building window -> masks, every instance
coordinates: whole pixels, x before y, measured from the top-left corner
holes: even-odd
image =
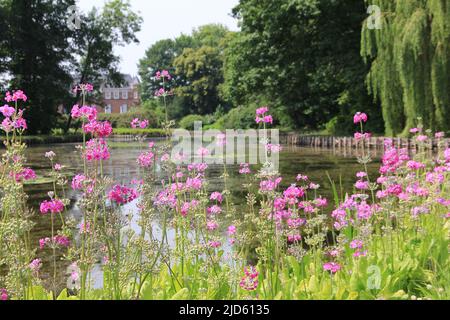
[[[105,99],[111,99],[111,92],[110,91],[106,91],[105,94]]]
[[[125,113],[127,112],[127,108],[128,108],[127,104],[124,104],[120,106],[120,113]]]
[[[134,93],[134,99],[137,100],[139,98],[138,93],[136,90]]]
[[[128,90],[127,92],[126,90],[122,92],[122,99],[128,99]]]
[[[120,92],[117,90],[115,90],[114,93],[114,99],[119,99],[120,97]]]
[[[112,108],[110,104],[109,104],[105,106],[105,112],[106,114],[110,114],[112,112]]]

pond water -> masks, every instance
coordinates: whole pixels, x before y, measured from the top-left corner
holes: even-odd
[[[295,182],[296,175],[300,173],[308,175],[312,181],[321,185],[318,193],[328,198],[331,204],[333,198],[328,175],[347,192],[352,192],[356,172],[361,171],[362,167],[356,160],[355,150],[339,150],[290,146],[284,146],[280,156],[280,163],[279,170],[283,178],[282,187],[284,188]],[[39,177],[45,177],[51,169],[49,161],[44,156],[45,152],[52,150],[56,153],[56,162],[65,166],[64,170],[75,174],[82,171],[82,163],[79,159],[79,154],[76,148],[76,142],[66,144],[42,145],[29,147],[26,152],[29,166],[34,169]],[[140,152],[137,142],[110,141],[111,159],[104,164],[104,173],[114,178],[114,182],[126,184],[139,176],[139,169],[136,163],[136,159]],[[28,184],[25,189],[29,197],[29,205],[37,211],[34,217],[36,225],[33,231],[32,238],[34,244],[38,249],[40,238],[48,237],[50,233],[50,217],[38,214],[40,202],[48,198],[47,192],[52,190],[52,184]],[[245,201],[245,195],[242,187],[243,179],[238,173],[239,165],[228,166],[227,170],[230,176],[229,182],[234,204],[239,205]],[[209,183],[208,187],[210,192],[223,190],[223,181],[220,177],[223,170],[222,165],[210,165],[207,172]],[[70,208],[68,214],[74,217],[77,221],[81,221],[82,214],[76,204],[81,194],[73,191],[69,188],[66,195],[71,201]],[[37,257],[42,259],[44,267],[42,274],[43,278],[49,273],[51,264],[51,250],[37,250]],[[58,274],[62,274],[61,285],[65,281],[63,276],[69,264],[63,258],[63,252],[58,252]],[[375,153],[374,160],[369,166],[369,172],[372,177],[376,176],[379,158]],[[93,278],[95,287],[101,286],[101,273],[98,267],[94,272]],[[128,212],[136,212],[136,201],[123,208]],[[155,228],[158,229],[158,221],[155,221]]]

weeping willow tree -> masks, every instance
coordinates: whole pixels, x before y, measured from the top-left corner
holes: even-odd
[[[367,63],[371,63],[371,68],[367,78],[368,90],[381,102],[386,134],[391,135],[404,135],[417,124],[418,118],[422,118],[424,125],[433,130],[450,130],[450,0],[368,0],[366,4],[378,6],[381,10],[378,26],[372,23],[376,12],[365,21],[362,32],[361,43],[361,54]]]

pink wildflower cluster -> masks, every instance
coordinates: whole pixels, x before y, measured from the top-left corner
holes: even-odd
[[[77,91],[86,92],[92,92],[94,88],[92,84],[88,83],[84,83],[86,84],[80,84],[76,86],[73,88],[73,92],[76,93]]]
[[[155,75],[155,77],[158,81],[159,80],[163,78],[164,80],[164,78],[168,80],[172,80],[170,79],[172,78],[170,74],[167,70],[163,70],[161,71],[157,71]]]
[[[244,163],[240,164],[239,174],[240,173],[241,174],[250,174],[251,172],[250,168],[248,163]]]
[[[1,288],[0,291],[0,299],[1,301],[5,301],[8,300],[9,297],[8,294],[7,290],[3,288]]]
[[[61,213],[64,209],[64,203],[60,200],[56,199],[52,199],[51,201],[46,200],[41,203],[40,206],[40,211],[42,214],[53,213],[53,214],[57,213]]]
[[[101,121],[93,120],[83,125],[83,129],[85,133],[89,133],[93,136],[99,138],[105,138],[111,135],[113,131],[113,129],[111,125],[108,121]]]
[[[22,133],[27,129],[27,125],[26,121],[23,117],[24,109],[17,109],[12,107],[7,104],[3,105],[5,106],[0,107],[0,111],[5,118],[3,120],[0,125],[0,128],[4,131],[8,133],[15,129]],[[21,100],[25,102],[27,101],[27,97],[21,90],[13,91],[13,94],[7,91],[5,99],[8,103],[12,102],[16,103],[17,107],[17,102]]]
[[[96,120],[97,116],[97,111],[95,107],[85,106],[79,107],[79,105],[74,105],[71,111],[71,116],[73,119],[77,119],[81,118],[85,120],[92,121]]]
[[[86,143],[85,155],[84,155],[86,160],[88,161],[101,160],[108,160],[110,157],[110,155],[106,141],[102,138],[93,138]]]
[[[256,290],[259,284],[258,279],[259,274],[255,267],[251,266],[244,268],[244,276],[241,280],[239,286],[243,289],[247,291],[252,291]]]
[[[14,177],[15,181],[19,183],[20,182],[25,181],[32,180],[36,178],[36,175],[34,171],[30,168],[23,168],[20,172],[15,174],[12,171],[10,174],[11,177]]]
[[[167,90],[163,88],[159,88],[161,89],[156,90],[154,94],[156,97],[167,96],[173,95],[173,91],[171,90]]]
[[[271,192],[275,190],[277,190],[276,189],[282,180],[282,178],[280,177],[271,177],[273,178],[269,178],[260,182],[260,189],[258,189],[262,192]]]
[[[138,197],[136,190],[127,187],[122,185],[115,185],[112,189],[108,194],[108,198],[112,201],[113,201],[120,205],[128,203],[132,201]]]
[[[154,154],[152,151],[142,152],[138,157],[137,162],[139,165],[139,166],[147,168],[151,166],[153,164]]]
[[[326,262],[328,263],[323,264],[323,268],[325,271],[329,271],[330,273],[334,274],[341,270],[341,265],[335,262]]]
[[[33,274],[38,274],[38,273],[42,267],[42,263],[41,259],[34,259],[29,265],[29,267]]]
[[[149,125],[149,120],[145,119],[146,120],[141,120],[138,118],[134,118],[131,122],[130,124],[132,128],[137,128],[144,129],[148,127]]]
[[[52,238],[54,239],[48,238],[50,237],[44,238],[39,240],[39,245],[41,250],[45,248],[45,246],[50,245],[56,245],[62,247],[68,247],[70,246],[70,242],[69,238],[65,236],[58,235],[54,237]]]
[[[273,123],[273,119],[272,115],[267,115],[267,113],[269,110],[269,108],[267,107],[261,107],[256,110],[256,115],[255,122],[259,124],[260,123],[268,123],[272,124]]]

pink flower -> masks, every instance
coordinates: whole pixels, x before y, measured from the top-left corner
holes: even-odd
[[[86,92],[92,92],[94,87],[93,86],[93,85],[89,83],[84,83],[86,84],[80,84],[74,87],[73,90],[75,92],[79,91]]]
[[[0,288],[0,300],[3,301],[9,300],[8,299],[8,295],[7,290],[2,288],[1,290]]]
[[[153,162],[154,156],[154,154],[150,151],[148,151],[140,154],[137,160],[137,162],[141,167],[145,167],[147,168],[151,166]]]
[[[443,132],[436,132],[435,134],[435,138],[437,139],[441,139],[445,137],[445,133]]]
[[[236,227],[234,225],[230,225],[227,230],[227,234],[230,236],[235,234],[236,232]]]
[[[97,116],[97,111],[95,107],[83,106],[80,109],[78,105],[74,105],[71,111],[71,115],[73,119],[83,118],[88,120],[91,121],[96,120]]]
[[[140,120],[138,118],[134,118],[131,122],[130,124],[132,128],[137,128],[138,124],[139,126]]]
[[[215,205],[212,206],[207,208],[207,212],[208,214],[212,214],[216,215],[221,213],[222,211],[222,210],[219,206]]]
[[[250,174],[251,172],[249,166],[249,164],[245,163],[244,163],[240,164],[240,166],[239,173],[242,174]]]
[[[301,241],[302,238],[301,235],[297,234],[293,235],[288,235],[287,240],[290,243],[295,243]]]
[[[371,138],[371,133],[364,133],[356,132],[354,135],[354,137],[357,141],[364,140]]]
[[[266,145],[266,150],[269,152],[275,153],[279,153],[282,149],[282,146],[278,144],[274,145],[276,144],[270,144],[270,143]]]
[[[115,185],[112,189],[108,194],[108,198],[112,201],[113,201],[120,205],[128,203],[132,201],[137,198],[138,194],[137,193],[134,189],[126,187],[126,186],[119,185]]]
[[[15,112],[15,108],[8,106],[10,105],[5,104],[4,106],[0,107],[0,111],[3,115],[3,116],[7,118],[12,116]]]
[[[221,133],[216,136],[216,145],[219,146],[225,146],[226,144],[226,135],[222,133]]]
[[[222,203],[223,199],[223,197],[221,193],[217,192],[213,192],[210,197],[210,200],[214,200],[220,203]]]
[[[16,182],[20,182],[24,180],[27,181],[27,180],[31,180],[36,178],[36,175],[34,171],[30,168],[23,168],[20,172],[14,175],[15,174],[11,173],[10,176],[14,176]]]
[[[362,178],[366,177],[367,175],[367,173],[365,172],[358,172],[356,175],[356,177],[361,179]]]
[[[212,231],[217,229],[218,227],[218,225],[216,221],[208,221],[207,224],[207,230]]]
[[[98,138],[100,139],[93,139],[89,140],[86,144],[85,157],[87,161],[100,160],[107,160],[110,158],[110,154],[107,145],[106,141],[102,138]]]
[[[9,118],[5,118],[2,122],[0,128],[6,132],[11,132],[14,127],[13,123]]]
[[[77,174],[72,180],[72,184],[71,182],[72,188],[74,190],[81,190],[83,187],[84,183],[87,179],[87,177],[81,174]]]
[[[217,248],[221,246],[222,245],[220,241],[209,241],[208,245],[213,248]]]
[[[149,125],[149,120],[142,120],[139,125],[140,128],[143,129],[147,128]]]
[[[355,188],[359,190],[365,190],[369,189],[369,185],[368,181],[366,181],[358,180],[355,184]]]
[[[351,240],[350,247],[350,248],[355,249],[359,249],[363,247],[363,242],[360,240],[356,239],[352,241]]]
[[[62,165],[57,163],[54,165],[54,170],[57,171],[61,171],[62,169]]]
[[[292,201],[293,200],[298,198],[303,197],[304,193],[304,189],[298,187],[294,185],[292,185],[286,189],[283,193],[284,197],[287,199]]]
[[[427,141],[428,137],[425,135],[421,135],[417,136],[416,140],[419,142],[423,142]]]
[[[328,262],[323,265],[323,269],[326,271],[330,271],[333,274],[341,270],[341,266],[338,263],[334,262]]]
[[[170,73],[166,70],[161,70],[163,71],[157,71],[155,75],[155,78],[158,80],[162,78],[167,78],[169,81],[171,78],[171,77]]]
[[[108,121],[99,122],[95,120],[93,120],[83,125],[83,129],[85,133],[90,133],[94,136],[100,138],[108,137],[108,136],[112,134],[113,130],[112,126],[111,125]]]
[[[27,97],[22,90],[16,90],[18,91],[14,91],[12,95],[11,94],[8,90],[8,92],[6,92],[6,95],[5,100],[8,102],[16,102],[20,100],[24,101],[25,102],[27,101]]]
[[[62,201],[57,199],[54,199],[50,201],[47,200],[43,201],[40,205],[40,211],[42,214],[46,214],[50,212],[55,214],[56,213],[61,213],[64,209],[64,205]]]
[[[25,119],[21,117],[13,121],[13,124],[14,128],[19,129],[26,130],[27,128],[27,124]]]
[[[366,114],[365,113],[357,112],[354,116],[354,123],[357,124],[361,122],[367,122],[368,118]]]
[[[209,150],[206,148],[202,147],[198,149],[197,154],[198,155],[202,157],[209,155]]]
[[[264,180],[260,182],[260,191],[265,192],[267,192],[274,191],[282,180],[281,176],[277,178],[271,178],[267,180]]]
[[[298,174],[296,178],[297,181],[308,181],[308,176],[300,174]]]
[[[421,132],[421,128],[413,128],[409,130],[410,132],[411,133],[415,134]]]
[[[269,108],[265,106],[260,108],[259,107],[256,111],[256,115],[258,116],[261,116],[268,112],[269,110]]]
[[[30,270],[35,274],[37,274],[41,268],[42,267],[42,263],[41,259],[34,259],[29,265]]]
[[[253,291],[257,289],[258,285],[258,278],[259,274],[256,268],[252,266],[249,266],[244,268],[244,276],[241,280],[240,283],[240,287],[245,290],[248,291]]]
[[[407,162],[407,167],[412,170],[417,170],[425,168],[425,164],[415,161],[412,161],[412,160]]]

